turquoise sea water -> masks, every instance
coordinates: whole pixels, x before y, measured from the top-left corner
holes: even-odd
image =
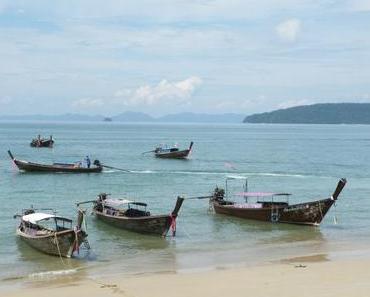
[[[249,264],[309,254],[321,254],[329,257],[332,252],[366,248],[369,243],[370,181],[370,126],[352,125],[250,125],[245,124],[225,125],[195,124],[129,124],[107,123],[88,124],[34,123],[0,123],[0,242],[0,278],[3,283],[12,278],[29,278],[47,271],[77,269],[80,276],[122,273],[129,274],[159,271],[179,271],[228,265]],[[13,214],[28,206],[56,208],[59,214],[76,218],[75,202],[94,199],[99,192],[108,192],[117,197],[125,196],[138,201],[147,202],[152,213],[168,213],[173,209],[177,195],[193,196],[209,194],[216,185],[223,186],[228,175],[249,177],[249,191],[280,191],[293,193],[291,203],[327,197],[331,195],[340,177],[347,177],[348,183],[338,200],[337,207],[331,209],[321,226],[317,228],[249,221],[217,215],[209,212],[207,200],[185,200],[178,219],[176,238],[169,237],[165,239],[122,231],[106,225],[88,216],[87,225],[91,250],[82,252],[76,259],[64,260],[38,253],[15,238],[15,231],[18,221],[13,219]],[[106,170],[101,174],[55,174],[21,173],[13,166],[6,152],[9,147],[17,158],[48,163],[81,160],[87,155],[108,165],[129,169],[130,173],[114,170]],[[158,144],[178,142],[180,147],[187,147],[190,141],[194,141],[194,149],[190,160],[162,160],[140,153],[150,150]],[[54,136],[56,143],[53,149],[30,148],[29,141],[38,134]],[[242,183],[234,182],[230,189],[236,192],[241,190]],[[339,223],[334,224],[335,214]]]

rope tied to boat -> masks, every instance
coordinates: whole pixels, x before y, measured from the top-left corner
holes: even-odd
[[[336,205],[335,201],[334,200],[334,223],[336,226],[338,222],[337,221]]]
[[[60,259],[62,263],[62,265],[66,266],[65,267],[67,266],[63,260],[61,252],[59,246],[59,241],[57,237],[57,233],[56,232],[54,233],[55,241],[57,248]]]

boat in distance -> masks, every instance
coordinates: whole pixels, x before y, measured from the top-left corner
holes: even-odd
[[[108,194],[102,193],[98,195],[96,200],[87,201],[78,203],[78,206],[84,203],[93,203],[93,213],[96,217],[98,219],[106,223],[115,227],[139,233],[159,235],[163,237],[166,236],[171,227],[174,237],[176,230],[176,218],[184,200],[182,197],[178,197],[173,211],[169,214],[152,215],[147,209],[147,204],[142,202],[137,202],[125,199],[118,199],[108,198]]]
[[[54,141],[51,135],[49,139],[45,138],[41,138],[41,137],[39,134],[38,137],[33,139],[32,140],[30,144],[31,147],[36,147],[40,148],[41,147],[45,147],[52,148],[54,144]]]
[[[227,193],[225,196],[225,190],[220,188],[216,187],[210,200],[210,204],[213,208],[215,213],[253,220],[266,221],[277,223],[284,223],[308,225],[319,225],[333,204],[337,201],[338,197],[346,184],[346,179],[340,179],[334,192],[331,197],[314,201],[306,202],[295,204],[289,204],[288,197],[292,194],[284,193],[252,192],[242,192],[237,194],[245,198],[245,202],[239,203],[227,199]],[[285,197],[285,201],[277,200],[278,197]],[[252,197],[255,201],[251,202]]]
[[[100,173],[103,169],[103,167],[99,160],[96,160],[93,162],[94,166],[90,167],[85,167],[81,166],[81,162],[75,163],[63,163],[43,164],[32,162],[16,159],[12,154],[10,150],[7,151],[10,157],[19,170],[31,172],[54,172],[77,173]]]
[[[178,149],[180,148],[174,147],[169,148],[163,147],[157,147],[154,151],[155,157],[159,158],[176,159],[186,159],[189,155],[191,151],[193,146],[193,142],[191,142],[188,148],[183,150]]]
[[[17,236],[23,241],[33,248],[46,254],[70,258],[75,251],[79,251],[81,244],[86,241],[87,233],[81,228],[84,217],[84,215],[80,210],[78,214],[77,226],[72,229],[72,220],[64,217],[58,216],[54,213],[50,213],[40,212],[35,209],[31,208],[22,211],[22,214],[13,216],[15,218],[20,217],[20,223],[16,231]],[[41,210],[45,211],[46,209]]]

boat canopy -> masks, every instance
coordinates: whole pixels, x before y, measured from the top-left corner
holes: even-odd
[[[50,219],[51,218],[55,218],[56,216],[52,214],[42,213],[30,213],[32,214],[24,215],[22,218],[23,221],[28,222],[32,224],[36,224],[41,221]]]
[[[240,179],[247,180],[247,177],[236,175],[230,175],[226,177],[226,180],[235,180]]]
[[[238,196],[249,197],[261,197],[278,196],[289,196],[292,194],[288,193],[284,193],[266,192],[240,192],[235,194]]]
[[[135,202],[130,200],[124,199],[118,199],[110,198],[105,200],[104,201],[104,205],[110,207],[117,207],[131,203]]]

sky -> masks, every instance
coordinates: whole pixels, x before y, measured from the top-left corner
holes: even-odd
[[[0,115],[79,113],[113,115],[126,111],[145,112],[155,116],[176,112],[223,113],[229,112],[250,114],[306,104],[330,102],[370,102],[370,0],[135,0],[116,1],[78,0],[0,0]]]

